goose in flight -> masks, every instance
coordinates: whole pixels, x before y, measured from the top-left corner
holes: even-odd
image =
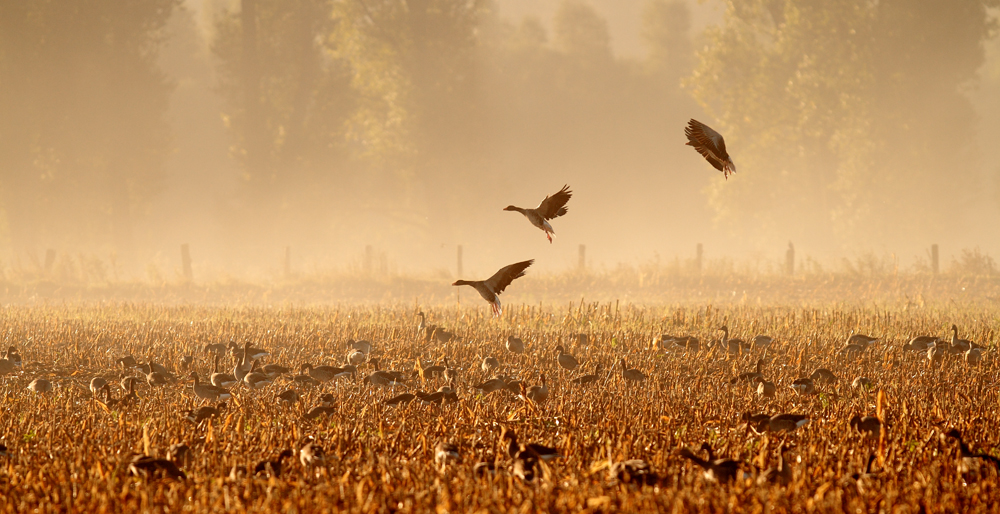
[[[554,231],[548,220],[567,214],[566,204],[573,194],[568,185],[564,185],[563,189],[552,195],[546,196],[536,208],[532,209],[522,208],[510,205],[502,210],[520,212],[536,227],[544,231],[549,242],[552,243]]]
[[[498,295],[515,279],[524,276],[526,269],[534,263],[533,259],[509,265],[501,269],[488,279],[483,281],[476,281],[458,280],[452,284],[456,286],[466,285],[471,286],[477,290],[483,298],[491,304],[495,316],[499,317],[502,313],[502,306]]]
[[[736,171],[735,165],[727,152],[723,136],[708,126],[692,118],[685,130],[688,141],[686,145],[692,146],[711,164],[718,170],[723,172],[725,178]]]

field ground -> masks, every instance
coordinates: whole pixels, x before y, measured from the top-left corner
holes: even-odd
[[[30,298],[2,309],[2,345],[18,348],[24,365],[0,378],[0,440],[10,455],[0,458],[0,512],[211,511],[355,512],[420,511],[548,512],[559,511],[941,512],[1000,511],[997,471],[986,462],[976,471],[959,471],[959,446],[944,432],[958,428],[972,449],[1000,457],[997,337],[1000,321],[992,283],[980,284],[963,300],[962,284],[925,282],[900,294],[888,285],[852,285],[809,301],[807,291],[776,287],[764,298],[653,300],[646,302],[509,302],[501,319],[489,318],[486,303],[460,307],[423,304],[429,322],[455,333],[448,342],[428,341],[417,330],[416,301],[400,296],[394,302],[327,305],[207,305],[179,297],[163,302],[80,302],[71,297]],[[195,425],[182,419],[182,411],[209,403],[195,396],[180,357],[194,355],[193,369],[205,378],[214,366],[205,344],[233,341],[270,351],[260,362],[294,369],[260,390],[235,385],[223,414]],[[418,360],[458,368],[457,403],[384,405],[385,400],[402,392],[433,391],[447,384],[441,379],[408,378],[406,387],[379,388],[361,379],[375,371],[369,362],[360,366],[356,378],[338,379],[313,388],[297,386],[289,379],[305,363],[342,366],[350,339],[370,340],[382,369],[412,372]],[[139,371],[125,371],[142,379],[138,401],[130,406],[95,400],[87,386],[93,377],[105,377],[121,399],[119,357],[158,362],[178,374],[178,382],[150,389]],[[537,466],[538,478],[529,483],[513,476],[501,430],[516,432],[522,440],[554,446],[564,456]],[[984,346],[981,363],[970,366],[960,353],[933,364],[924,352],[906,352],[901,347],[915,335],[949,338],[952,323],[962,337]],[[706,480],[700,468],[677,453],[685,446],[697,452],[703,441],[739,464],[741,476],[726,486]],[[186,479],[130,475],[127,464],[138,454],[164,458],[174,443],[186,443],[191,452],[179,465]],[[536,405],[503,390],[486,395],[471,388],[499,372],[538,386],[544,373],[549,399]],[[743,412],[806,414],[810,421],[793,432],[757,434],[740,419]],[[295,451],[279,477],[229,477],[232,469],[275,457],[283,448]],[[609,476],[608,462],[644,458],[656,475],[649,486]],[[733,355],[709,344],[720,338],[725,324],[733,338],[774,337],[767,351],[747,347]],[[755,385],[729,381],[764,358],[763,376],[778,386],[774,399],[758,398]],[[819,394],[797,395],[789,385],[819,368],[829,368],[840,378],[832,384],[815,384]],[[792,470],[787,485],[756,483],[765,468],[776,467],[782,443]],[[306,469],[297,454],[309,435],[326,450],[326,465]],[[854,415],[878,415],[885,434],[865,438],[848,425]],[[438,466],[434,450],[439,441],[457,444],[462,461]],[[664,334],[697,336],[699,349],[652,345]],[[880,338],[867,349],[855,354],[841,352],[851,332]],[[332,413],[309,421],[305,415],[325,392],[334,395]],[[562,370],[555,359],[558,344],[582,363],[577,371]],[[277,404],[276,394],[295,387],[302,399],[289,407]],[[477,479],[471,469],[478,462],[496,462],[497,474]],[[35,377],[53,381],[53,391],[37,395],[26,388]],[[503,346],[510,334],[524,339],[525,354],[510,354]],[[639,384],[623,379],[620,361],[649,377]],[[570,382],[601,365],[599,380],[583,387]],[[479,365],[489,356],[499,359],[500,369],[486,373]],[[857,478],[871,455],[876,455],[872,476]],[[857,377],[869,377],[873,387],[851,387]],[[235,361],[227,355],[222,365],[231,371]]]

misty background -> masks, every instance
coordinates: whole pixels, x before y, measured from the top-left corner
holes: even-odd
[[[891,259],[902,268],[926,269],[930,244],[940,244],[943,266],[973,249],[991,273],[1000,247],[1000,49],[997,37],[998,0],[734,0],[730,1],[642,0],[85,0],[52,2],[0,1],[0,269],[40,269],[52,248],[59,264],[95,276],[171,279],[180,267],[180,244],[189,243],[197,277],[259,278],[280,273],[288,247],[296,273],[359,269],[369,245],[379,267],[394,273],[453,276],[457,245],[463,245],[465,278],[483,278],[512,261],[536,258],[535,272],[575,268],[581,243],[591,268],[690,259],[701,242],[707,258],[725,258],[757,272],[781,268],[790,241],[803,268],[831,269],[864,255]],[[684,125],[693,117],[723,133],[739,172],[728,181],[685,143]],[[519,214],[501,211],[509,204],[530,208],[565,184],[574,191],[567,216],[553,220],[557,238],[552,245]]]

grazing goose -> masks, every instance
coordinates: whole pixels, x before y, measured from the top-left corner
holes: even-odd
[[[177,464],[182,464],[188,461],[191,455],[190,449],[185,443],[173,443],[168,449],[166,453],[166,459]]]
[[[146,374],[146,381],[148,385],[155,387],[165,386],[168,382],[168,379],[163,374],[153,371]]]
[[[654,485],[659,479],[658,475],[652,471],[650,464],[646,461],[642,459],[632,459],[613,463],[609,468],[609,479],[627,483],[636,483],[648,485]]]
[[[704,477],[709,481],[725,483],[733,480],[739,471],[739,462],[731,459],[713,459],[710,446],[708,447],[709,455],[709,459],[705,460],[698,456],[687,447],[683,447],[677,451],[679,455],[690,460],[704,470]],[[702,449],[709,445],[703,442]]]
[[[320,382],[314,378],[308,375],[301,374],[295,375],[292,379],[292,381],[300,386],[305,387],[314,387],[320,385]]]
[[[543,403],[547,400],[549,392],[546,384],[544,372],[540,377],[541,385],[534,385],[527,389],[526,393],[524,395],[525,398],[539,404]]]
[[[324,449],[310,436],[309,442],[302,447],[299,452],[299,458],[300,462],[304,468],[309,469],[322,466],[326,464]]]
[[[135,387],[137,383],[139,383],[138,379],[134,377],[128,377],[133,380],[122,380],[122,386],[125,390],[126,394],[119,400],[119,404],[123,406],[127,406],[131,405],[139,400],[138,396],[135,392]]]
[[[751,427],[757,427],[761,422],[765,420],[769,420],[771,416],[762,413],[754,414],[748,412],[744,412],[741,416],[741,420],[746,423]]]
[[[738,338],[730,338],[728,326],[723,325],[718,329],[723,332],[723,337],[719,343],[720,348],[732,355],[738,354],[743,350],[750,350],[750,344],[743,340]]]
[[[417,358],[415,366],[415,371],[413,372],[413,376],[418,376],[423,381],[442,376],[446,368],[442,365],[433,365],[425,368],[419,358]]]
[[[776,386],[773,382],[765,380],[762,376],[757,378],[758,383],[757,392],[759,397],[766,398],[774,398],[777,390]]]
[[[516,478],[529,483],[534,481],[537,476],[538,458],[532,455],[528,452],[521,452],[513,458],[512,467],[512,473]]]
[[[182,418],[196,425],[205,420],[210,418],[217,417],[227,408],[227,404],[223,402],[214,407],[210,406],[204,406],[193,409],[186,410],[182,412]]]
[[[107,379],[98,376],[91,379],[89,384],[89,388],[93,395],[97,395],[99,391],[100,391],[108,385]]]
[[[931,347],[932,347],[937,343],[938,339],[937,337],[929,336],[916,336],[902,347],[903,351],[926,352]]]
[[[458,369],[451,367],[447,355],[444,358],[444,370],[442,375],[444,379],[450,382],[455,381],[458,377]]]
[[[530,223],[544,232],[549,242],[552,243],[553,239],[554,231],[548,220],[565,215],[568,211],[565,205],[568,202],[572,195],[568,185],[564,185],[564,187],[556,193],[543,199],[537,207],[533,209],[527,208],[522,208],[510,205],[502,210],[507,211],[520,212],[527,218]]]
[[[148,375],[153,372],[159,373],[169,380],[173,381],[175,378],[172,373],[172,372],[162,365],[151,360],[145,364],[139,364],[135,367],[144,374]]]
[[[791,482],[792,476],[792,469],[785,457],[785,453],[795,448],[793,447],[787,447],[783,441],[778,449],[778,464],[776,468],[768,468],[759,476],[757,481],[758,485],[774,484],[787,485]]]
[[[556,448],[550,447],[535,443],[519,444],[517,434],[504,428],[501,433],[501,442],[507,439],[507,453],[512,458],[516,458],[521,454],[525,452],[534,457],[547,461],[557,458],[562,457]]]
[[[193,355],[186,355],[182,356],[179,362],[179,366],[182,371],[189,370],[193,363]]]
[[[259,359],[265,356],[270,355],[268,351],[262,349],[251,347],[249,341],[246,341],[242,349],[239,346],[235,341],[230,341],[229,346],[228,347],[233,357],[242,361],[250,361]]]
[[[436,464],[443,470],[450,463],[459,463],[461,459],[458,447],[455,444],[442,441],[439,441],[435,447],[434,459]]]
[[[971,348],[963,354],[965,360],[968,365],[973,366],[977,365],[981,362],[982,358],[982,353],[981,349],[977,348]]]
[[[873,384],[871,380],[867,377],[859,376],[852,381],[852,388],[865,390],[869,390],[873,388]]]
[[[579,366],[578,360],[570,354],[564,352],[564,347],[560,345],[556,347],[557,361],[560,367],[570,371],[576,370]]]
[[[10,345],[7,350],[4,359],[12,363],[16,367],[22,367],[22,358],[16,347]]]
[[[691,146],[709,162],[716,169],[723,172],[726,179],[728,175],[736,172],[736,167],[727,151],[723,136],[708,126],[691,118],[685,129],[685,134],[688,140],[686,145]]]
[[[265,374],[272,379],[284,374],[288,373],[292,370],[290,368],[276,364],[266,364],[262,369]]]
[[[276,395],[276,400],[281,404],[287,406],[299,402],[300,396],[295,389],[289,389]]]
[[[295,453],[290,449],[285,449],[273,460],[265,460],[257,463],[254,469],[254,475],[260,475],[262,474],[276,478],[280,477],[282,469],[282,462],[285,458],[292,457]]]
[[[256,371],[258,363],[256,360],[252,363],[250,372],[245,375],[243,381],[250,389],[260,389],[265,387],[273,382],[273,379],[266,374]]]
[[[160,476],[164,476],[175,479],[186,480],[186,474],[177,467],[175,463],[165,459],[160,459],[142,455],[138,455],[133,457],[128,466],[128,470],[131,475],[149,477]]]
[[[980,452],[975,454],[964,441],[961,432],[957,429],[950,429],[944,436],[956,439],[959,445],[960,457],[958,465],[958,472],[962,475],[967,475],[971,478],[977,478],[979,474],[981,461],[985,461],[991,464],[997,468],[997,473],[1000,473],[1000,460],[996,457]]]
[[[490,460],[488,461],[481,461],[477,463],[473,467],[473,475],[480,478],[495,475],[497,469],[495,460]]]
[[[506,349],[511,352],[517,354],[522,354],[524,351],[524,344],[522,339],[512,336],[508,336],[507,340],[505,344]]]
[[[846,341],[846,346],[854,345],[858,345],[866,348],[872,344],[880,339],[880,338],[870,336],[862,334],[851,334]]]
[[[767,349],[773,342],[773,338],[769,336],[763,335],[758,335],[754,337],[752,343],[752,347],[759,349]]]
[[[484,394],[489,394],[496,391],[502,390],[507,388],[507,381],[503,378],[494,378],[473,386],[474,389],[479,390]]]
[[[527,384],[524,382],[512,377],[506,377],[505,389],[515,395],[524,396],[522,395],[526,392]]]
[[[483,359],[481,366],[482,371],[488,373],[500,367],[499,360],[494,357],[490,356]]]
[[[729,381],[734,384],[739,381],[743,381],[752,383],[757,382],[758,377],[763,379],[762,368],[765,363],[764,359],[757,359],[755,371],[751,372],[744,372]]]
[[[300,372],[305,373],[310,377],[320,382],[326,382],[345,375],[345,372],[348,376],[350,371],[343,368],[335,367],[323,365],[314,367],[311,363],[303,363],[300,367]]]
[[[332,406],[318,406],[310,409],[304,414],[304,417],[309,420],[313,420],[320,416],[325,415],[330,415],[336,412],[336,408]]]
[[[6,375],[14,372],[17,367],[13,361],[9,360],[8,356],[4,356],[6,357],[0,360],[0,376]]]
[[[595,364],[595,370],[593,374],[581,376],[573,379],[571,383],[578,385],[586,385],[598,381],[602,376],[602,367],[600,363]]]
[[[790,432],[807,424],[809,420],[807,415],[799,414],[782,413],[760,421],[756,429],[759,434],[767,431],[774,432]]]
[[[487,280],[481,281],[476,281],[458,280],[452,284],[455,286],[467,285],[473,287],[485,300],[491,304],[494,315],[498,317],[502,314],[502,306],[499,296],[514,279],[524,276],[526,270],[535,261],[529,260],[509,265],[502,268]]]
[[[974,347],[978,347],[972,341],[958,338],[958,330],[957,325],[953,324],[951,327],[952,332],[951,341],[951,345],[953,353],[963,353]]]
[[[816,393],[816,389],[813,380],[809,378],[797,378],[790,386],[797,395],[811,395]]]
[[[833,372],[828,369],[824,368],[817,368],[812,374],[809,378],[814,381],[817,382],[835,383],[839,378]]]
[[[27,389],[35,393],[46,393],[51,392],[52,388],[52,384],[49,380],[41,378],[36,378],[31,381],[27,387]]]
[[[946,354],[946,350],[944,349],[942,344],[939,343],[929,348],[926,353],[930,365],[936,364],[941,362],[944,358]]]
[[[347,356],[347,363],[356,366],[363,364],[367,359],[367,353],[363,352],[356,349],[352,349]]]
[[[849,422],[849,426],[863,436],[868,437],[879,437],[881,429],[881,423],[878,417],[854,415]]]
[[[407,385],[403,378],[395,372],[387,371],[383,371],[379,369],[379,362],[373,359],[370,363],[375,367],[376,371],[363,379],[363,383],[369,383],[381,387],[386,387],[405,386]]]
[[[210,380],[211,384],[218,387],[227,388],[234,386],[239,383],[236,378],[236,377],[228,373],[222,373],[218,371],[218,364],[220,359],[220,355],[216,355],[214,361],[213,372],[210,376]]]
[[[352,349],[356,351],[360,351],[366,355],[370,355],[372,348],[372,342],[365,340],[359,340],[357,341],[352,339],[347,342],[348,349]]]
[[[222,343],[213,343],[209,344],[206,344],[202,350],[206,353],[214,353],[218,356],[226,352],[229,348],[226,344]]]
[[[412,393],[403,393],[401,394],[389,399],[384,402],[387,405],[394,405],[405,404],[410,402],[418,396]]]
[[[224,388],[210,384],[206,384],[200,383],[198,373],[193,371],[190,375],[194,382],[193,390],[196,396],[210,402],[214,402],[231,398],[231,393]]]
[[[634,382],[632,383],[642,382],[646,380],[646,375],[637,369],[631,369],[627,367],[625,359],[624,358],[620,360],[620,365],[622,370],[621,374],[623,379],[627,382]]]

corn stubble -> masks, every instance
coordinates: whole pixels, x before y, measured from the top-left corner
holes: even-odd
[[[456,334],[446,344],[417,334],[416,307],[290,308],[163,307],[150,304],[5,308],[4,347],[17,346],[24,366],[1,378],[0,439],[9,456],[0,456],[0,510],[11,512],[177,510],[232,512],[545,511],[803,511],[988,510],[1000,504],[997,473],[984,465],[976,476],[958,471],[958,446],[942,434],[956,427],[977,450],[997,455],[998,369],[995,353],[996,308],[947,306],[895,311],[868,308],[714,307],[685,308],[576,303],[561,307],[511,306],[498,321],[485,309],[423,309],[434,323]],[[178,367],[183,355],[194,355],[192,370],[210,375],[214,357],[202,349],[209,343],[247,342],[271,352],[260,364],[277,363],[297,370],[303,362],[343,367],[349,339],[371,340],[381,369],[405,371],[410,386],[382,390],[360,380],[375,370],[363,363],[356,376],[308,388],[293,385],[290,373],[262,389],[233,387],[227,410],[196,425],[183,419],[182,412],[203,405]],[[116,385],[122,368],[114,361],[129,353],[141,363],[152,360],[176,372],[179,381],[157,388],[142,387],[133,405],[106,404],[86,388],[91,378],[103,375]],[[952,322],[963,328],[963,336],[988,348],[976,367],[954,355],[932,364],[925,354],[900,349],[911,337],[923,334],[945,337]],[[458,402],[383,404],[398,393],[437,390],[445,379],[410,377],[418,359],[440,365],[446,355],[457,372]],[[500,372],[535,386],[546,373],[549,399],[537,405],[503,389],[485,396],[470,387],[491,378],[479,366],[488,355],[499,358]],[[533,483],[514,477],[502,431],[516,432],[520,441],[555,447],[562,456],[538,463]],[[700,468],[677,454],[683,446],[695,452],[707,441],[717,457],[738,460],[741,472],[731,484],[707,481]],[[807,413],[811,422],[791,432],[757,434],[740,419],[743,413]],[[186,479],[160,473],[129,473],[129,463],[143,455],[163,460],[177,442],[190,448],[176,464]],[[748,348],[733,354],[711,346],[724,323],[734,337],[749,341],[761,334],[775,338],[766,351]],[[778,385],[775,399],[758,398],[756,384],[729,381],[765,358],[764,377]],[[838,382],[817,384],[818,394],[798,395],[788,385],[824,367],[838,375]],[[614,463],[643,458],[656,479],[631,480],[609,475]],[[757,483],[766,468],[776,467],[781,443],[792,473],[787,485]],[[848,423],[853,415],[878,416],[884,428],[874,439],[852,431]],[[881,338],[857,357],[841,352],[852,331]],[[280,476],[251,475],[256,463],[274,459],[286,448],[295,452],[283,462]],[[663,333],[699,337],[698,347],[657,344]],[[333,394],[332,413],[309,420],[305,415],[326,393]],[[581,361],[576,371],[561,369],[556,361],[558,344]],[[299,450],[310,443],[322,448],[322,462],[300,463]],[[619,363],[623,359],[648,377],[643,383],[623,380]],[[455,443],[461,460],[434,458],[440,442]],[[35,394],[25,388],[38,376],[55,383],[52,393]],[[296,404],[282,405],[275,396],[294,386],[302,397]],[[588,385],[574,385],[572,378],[592,373],[598,363],[605,372]],[[522,338],[524,354],[506,351],[508,335]],[[475,464],[495,463],[496,474],[474,475]],[[850,387],[859,375],[871,379],[872,389]],[[223,361],[231,372],[234,361],[227,354]]]

